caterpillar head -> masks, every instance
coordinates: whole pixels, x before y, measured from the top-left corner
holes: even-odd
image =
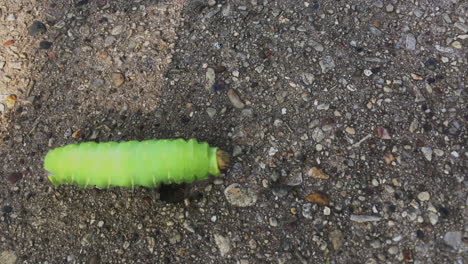
[[[216,155],[217,159],[217,163],[218,167],[220,170],[224,170],[228,168],[230,165],[230,155],[226,152],[221,150],[217,150]]]

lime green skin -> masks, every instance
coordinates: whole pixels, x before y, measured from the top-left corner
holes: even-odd
[[[64,146],[48,151],[44,161],[44,167],[49,173],[48,178],[54,185],[67,184],[75,184],[81,187],[97,187],[101,188],[118,187],[134,187],[138,186],[151,187],[156,187],[161,184],[184,183],[190,183],[196,180],[206,179],[210,174],[216,176],[221,174],[217,164],[216,147],[210,147],[206,142],[199,142],[195,139],[186,140],[182,139],[166,139],[164,140],[155,140],[120,142],[111,142],[101,143],[89,142]]]

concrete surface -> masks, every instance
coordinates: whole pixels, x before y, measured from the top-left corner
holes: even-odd
[[[307,1],[256,0],[242,1],[72,0],[68,1],[4,0],[0,2],[0,158],[1,162],[0,207],[0,263],[336,263],[467,263],[467,119],[468,2],[459,0],[396,0]],[[75,142],[136,140],[175,137],[196,138],[225,149],[234,155],[232,167],[219,178],[184,186],[168,186],[158,189],[82,189],[72,186],[53,187],[46,178],[42,165],[44,155],[52,148]]]

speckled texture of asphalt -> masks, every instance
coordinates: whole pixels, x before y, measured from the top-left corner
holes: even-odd
[[[233,0],[188,1],[125,0],[3,0],[0,4],[0,209],[0,263],[94,263],[367,263],[468,263],[467,187],[468,161],[466,125],[467,120],[468,2],[461,0],[432,1],[372,0],[331,1]],[[80,189],[74,186],[51,186],[43,169],[43,159],[48,150],[71,143],[138,140],[160,138],[196,138],[226,150],[233,155],[231,167],[219,177],[189,185],[167,186],[157,189]]]

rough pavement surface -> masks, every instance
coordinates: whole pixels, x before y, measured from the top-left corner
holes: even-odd
[[[1,180],[0,189],[0,263],[371,263],[468,263],[467,191],[468,160],[466,125],[467,119],[468,2],[461,0],[430,1],[372,0],[300,0],[199,1],[111,0],[2,0],[0,4],[0,139]],[[227,150],[233,154],[233,165],[221,177],[187,186],[171,186],[158,189],[82,189],[72,186],[51,186],[42,168],[43,157],[50,148],[83,141],[114,141],[177,137],[196,138]]]

